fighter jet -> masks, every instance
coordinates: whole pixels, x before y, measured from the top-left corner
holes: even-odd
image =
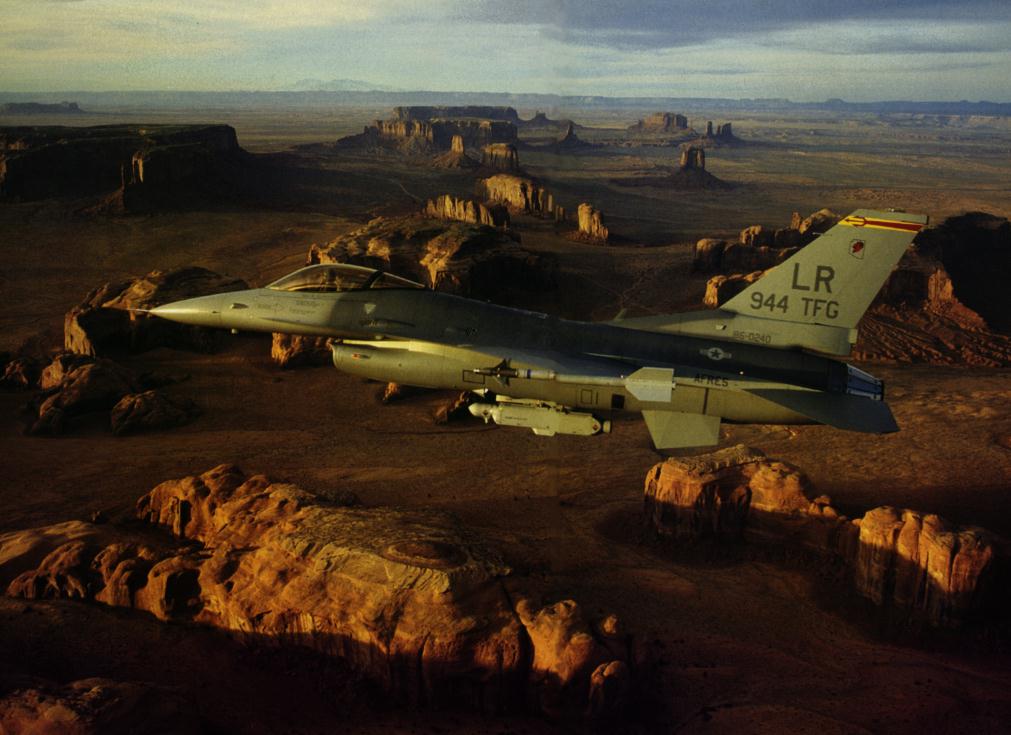
[[[477,399],[469,407],[471,414],[502,425],[528,427],[538,435],[607,433],[613,412],[642,412],[654,445],[660,450],[717,445],[721,421],[768,424],[819,423],[846,430],[874,433],[897,432],[898,427],[884,399],[884,382],[836,358],[849,354],[857,336],[857,324],[915,234],[927,224],[927,216],[888,211],[857,210],[715,310],[589,323],[491,304],[441,292],[381,270],[346,264],[312,264],[259,289],[205,296],[154,307],[156,316],[191,325],[332,337],[333,364],[341,371],[366,378],[429,388],[471,391]]]

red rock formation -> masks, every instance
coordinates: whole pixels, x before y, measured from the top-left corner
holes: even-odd
[[[553,196],[535,180],[508,174],[498,174],[478,182],[478,193],[485,200],[503,203],[511,209],[518,212],[556,218],[556,208]]]
[[[763,274],[762,270],[746,274],[718,275],[714,276],[707,281],[706,290],[703,300],[703,304],[711,308],[716,308],[745,289],[749,285],[755,282]]]
[[[113,407],[110,414],[110,422],[113,433],[118,436],[160,430],[184,425],[190,422],[200,414],[200,410],[191,399],[179,397],[171,397],[159,391],[151,390],[140,393],[124,395]]]
[[[479,166],[478,162],[468,156],[465,151],[465,144],[462,135],[454,135],[452,139],[450,151],[435,157],[434,161],[434,165],[440,168],[455,169],[473,169]]]
[[[243,280],[220,275],[200,267],[188,267],[165,272],[156,271],[124,283],[106,284],[89,293],[83,302],[66,314],[64,325],[65,348],[70,352],[95,356],[124,351],[140,351],[165,346],[206,351],[214,347],[217,338],[213,330],[182,325],[155,318],[138,311],[173,301],[220,292],[240,290],[248,287]]]
[[[459,199],[447,194],[426,202],[425,215],[442,219],[500,228],[508,228],[510,224],[509,212],[502,206],[490,206],[471,200]]]
[[[680,113],[664,112],[657,112],[649,115],[628,128],[628,133],[674,133],[688,129],[688,118]]]
[[[807,478],[791,465],[767,459],[761,452],[738,446],[697,457],[669,459],[653,467],[645,480],[645,506],[649,527],[661,536],[686,542],[706,538],[724,541],[748,540],[800,548],[827,559],[842,562],[854,591],[880,606],[925,619],[934,625],[955,625],[978,616],[1007,614],[992,607],[998,600],[993,594],[1004,582],[994,577],[1005,572],[1009,547],[1006,541],[980,528],[955,526],[934,515],[885,507],[874,509],[853,522],[838,513],[827,496],[816,497]]]
[[[713,238],[704,238],[697,241],[694,251],[693,264],[693,272],[707,273],[720,269],[723,253],[727,245],[725,240]]]
[[[86,363],[70,370],[59,384],[42,395],[37,418],[30,429],[31,434],[50,435],[63,433],[66,420],[85,414],[110,410],[126,395],[137,392],[141,386],[136,376],[130,371],[108,360],[102,359]]]
[[[514,585],[507,595],[501,579],[510,573],[495,554],[452,518],[442,512],[344,507],[322,500],[295,486],[245,474],[224,464],[202,475],[162,483],[138,501],[137,514],[142,521],[168,529],[186,544],[177,548],[160,542],[153,531],[127,533],[107,526],[91,532],[76,527],[0,535],[0,569],[10,573],[27,568],[7,584],[7,594],[28,598],[78,598],[149,611],[162,620],[190,620],[285,645],[305,646],[340,658],[399,697],[422,703],[457,702],[461,684],[471,693],[466,699],[481,707],[515,707],[529,696],[549,710],[583,711],[591,704],[604,711],[614,706],[629,653],[625,636],[619,636],[613,618],[594,628],[572,600],[541,607]]]
[[[517,141],[517,131],[515,125],[508,121],[483,119],[429,119],[424,121],[413,119],[393,119],[389,120],[377,120],[360,136],[352,136],[341,141],[346,144],[362,142],[374,137],[380,142],[405,151],[419,153],[440,150],[450,150],[454,136],[460,136],[467,146],[477,148],[493,143],[511,143]]]
[[[490,144],[483,147],[482,152],[481,165],[493,169],[509,172],[518,172],[520,169],[518,153],[514,145],[502,143]]]
[[[332,355],[329,338],[273,333],[272,337],[271,358],[282,368],[293,368],[313,366],[323,366],[332,364]]]
[[[437,289],[480,298],[493,298],[498,302],[521,303],[529,298],[530,291],[554,288],[557,263],[552,257],[534,254],[520,247],[517,236],[501,229],[452,221],[441,222],[417,217],[377,218],[365,226],[340,237],[323,246],[313,245],[308,255],[308,262],[346,262],[382,268],[427,284]]]
[[[608,239],[609,233],[608,228],[604,225],[602,213],[591,205],[587,203],[581,203],[578,207],[578,231],[582,236],[591,241],[601,243],[606,243]]]
[[[705,170],[705,152],[704,148],[693,146],[682,149],[680,156],[679,165],[682,170]]]

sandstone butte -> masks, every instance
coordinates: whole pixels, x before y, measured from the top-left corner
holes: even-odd
[[[500,205],[487,205],[481,202],[454,197],[448,193],[427,202],[425,208],[425,214],[436,218],[501,228],[509,228],[510,220],[507,209]]]
[[[504,204],[514,211],[558,219],[564,219],[564,210],[560,207],[556,207],[553,195],[533,179],[503,173],[492,176],[478,182],[478,194],[485,200]]]
[[[481,165],[491,169],[495,169],[507,172],[518,172],[520,168],[518,152],[514,145],[506,143],[497,143],[487,145],[482,148],[482,152]]]
[[[590,241],[606,243],[609,236],[609,231],[603,221],[603,214],[589,203],[580,203],[577,209],[578,230],[580,234]]]
[[[164,482],[139,499],[136,512],[143,528],[75,522],[0,535],[0,576],[8,595],[32,599],[70,598],[147,611],[162,620],[195,622],[231,631],[248,643],[303,646],[340,658],[396,696],[415,703],[468,702],[492,712],[535,704],[546,711],[611,714],[626,701],[634,668],[631,641],[611,615],[593,625],[573,600],[541,605],[525,592],[492,550],[445,512],[349,507],[321,499],[300,488],[223,465],[197,476]]]
[[[1007,615],[999,594],[1007,584],[1007,564],[1011,550],[1007,541],[981,528],[956,526],[933,514],[887,507],[874,508],[859,519],[849,520],[833,509],[827,496],[814,497],[809,481],[799,470],[785,463],[766,458],[762,453],[740,445],[702,456],[669,459],[652,467],[645,481],[645,508],[648,526],[661,537],[684,543],[708,538],[719,542],[757,542],[800,549],[841,566],[849,583],[857,593],[883,608],[939,626],[956,626],[968,621],[995,620]]]

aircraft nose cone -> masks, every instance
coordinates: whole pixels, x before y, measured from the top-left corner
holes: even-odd
[[[165,319],[181,323],[198,326],[217,327],[221,326],[221,315],[223,299],[222,295],[216,293],[215,295],[205,296],[168,303],[151,309],[150,313]]]

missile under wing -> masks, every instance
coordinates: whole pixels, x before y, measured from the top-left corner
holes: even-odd
[[[856,325],[913,237],[928,221],[923,215],[858,210],[716,310],[600,323],[579,322],[445,294],[379,270],[344,264],[311,265],[260,289],[207,296],[153,308],[154,315],[186,323],[226,328],[335,337],[332,360],[338,369],[363,377],[426,387],[472,391],[478,398],[469,410],[487,421],[530,428],[539,434],[593,434],[609,431],[608,416],[617,411],[640,411],[658,449],[718,444],[720,421],[755,423],[822,423],[846,430],[880,433],[898,430],[885,402],[882,381],[831,356],[848,354],[856,338]]]

